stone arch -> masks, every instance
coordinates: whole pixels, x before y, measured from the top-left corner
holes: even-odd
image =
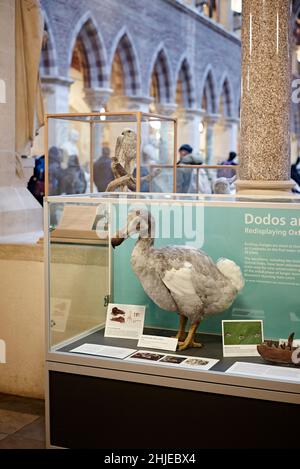
[[[149,86],[149,90],[153,89],[152,93],[149,94],[154,94],[155,101],[164,104],[162,103],[167,103],[172,102],[173,94],[173,87],[170,63],[166,52],[164,47],[160,47],[154,56],[154,59],[152,63]]]
[[[209,65],[206,69],[203,77],[200,96],[201,102],[201,108],[207,111],[207,113],[213,114],[216,113],[217,106],[216,104],[217,102],[216,83],[215,79],[211,65]]]
[[[123,74],[124,90],[124,94],[130,96],[135,96],[141,94],[141,75],[137,52],[135,51],[134,43],[126,29],[122,29],[116,38],[111,59],[111,75],[113,68],[113,64],[116,57],[117,56],[122,68]]]
[[[71,65],[74,48],[78,47],[84,57],[83,64],[84,83],[86,88],[90,88],[107,87],[108,76],[107,69],[107,58],[105,49],[103,44],[104,44],[96,22],[88,11],[78,22],[73,32],[69,57],[69,68]]]
[[[43,10],[44,24],[44,32],[43,43],[41,51],[40,64],[40,70],[41,76],[53,76],[57,75],[57,55],[55,42],[54,37],[46,14]]]
[[[182,97],[182,103],[185,108],[195,108],[196,104],[195,91],[194,81],[189,63],[185,56],[179,63],[179,67],[176,74],[177,79],[176,80],[176,94],[178,98],[178,93],[180,93]],[[175,101],[178,101],[177,97]]]
[[[223,76],[221,80],[221,84],[218,102],[218,106],[219,106],[218,112],[225,117],[232,117],[234,112],[234,108],[233,95],[232,87],[228,77],[227,74],[223,74]]]

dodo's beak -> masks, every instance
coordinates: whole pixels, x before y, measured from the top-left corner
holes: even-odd
[[[113,248],[114,248],[122,244],[123,241],[127,239],[128,235],[125,230],[118,230],[111,239],[111,244]]]

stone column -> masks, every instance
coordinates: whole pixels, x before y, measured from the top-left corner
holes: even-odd
[[[214,130],[214,126],[219,119],[221,117],[217,114],[216,114],[205,115],[204,120],[206,131],[206,164],[210,165],[214,163],[213,144]]]
[[[214,162],[218,163],[225,159],[227,159],[229,152],[233,151],[237,152],[238,142],[238,129],[239,119],[235,118],[230,118],[222,117],[216,124],[214,130]]]
[[[112,96],[109,100],[109,110],[113,112],[124,111],[122,112],[129,111],[134,111],[149,112],[149,106],[152,102],[152,98],[145,96]]]
[[[90,109],[91,112],[99,112],[105,107],[110,96],[113,90],[109,88],[97,88],[99,89],[86,88],[84,91],[84,99]],[[96,160],[100,156],[102,152],[103,134],[103,120],[98,125],[97,123],[93,124],[92,132],[93,146],[93,151],[92,160]]]
[[[45,113],[49,114],[62,113],[69,113],[69,97],[70,87],[73,82],[70,78],[57,76],[45,76],[41,78],[42,90],[44,101],[44,105]],[[54,146],[60,147],[69,139],[69,128],[70,124],[61,120],[51,120],[49,123],[48,135],[49,147]],[[38,144],[44,149],[44,130],[36,140],[33,150],[34,149],[36,154],[42,153],[37,151]]]
[[[172,124],[167,122],[162,122],[161,127],[160,135],[159,158],[159,162],[162,164],[173,164],[173,158],[174,152],[173,145],[173,141],[171,133],[172,131]],[[157,103],[155,112],[160,115],[167,116],[171,116],[175,113],[177,106],[175,103]],[[178,148],[178,141],[177,146]],[[178,133],[177,136],[178,139]]]
[[[290,127],[289,122],[291,83],[291,65],[289,31],[290,19],[290,0],[273,0],[272,2],[263,0],[243,0],[242,50],[242,96],[241,119],[241,152],[239,178],[237,185],[239,191],[266,193],[268,191],[277,193],[288,191],[292,186],[290,179]]]
[[[176,113],[178,121],[178,133],[177,144],[178,148],[183,144],[187,143],[187,144],[191,145],[195,153],[199,153],[200,147],[200,134],[199,125],[203,114],[200,110],[192,109],[185,109],[183,108],[178,110]]]
[[[218,20],[224,27],[226,29],[229,31],[233,31],[233,12],[231,8],[231,0],[219,0],[218,5]]]

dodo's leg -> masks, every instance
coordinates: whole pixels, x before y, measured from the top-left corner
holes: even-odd
[[[196,331],[200,322],[197,322],[191,325],[187,336],[184,342],[179,344],[178,350],[184,350],[188,348],[198,347],[202,347],[202,344],[194,341],[194,336],[195,338]]]
[[[180,314],[180,324],[178,332],[176,336],[177,340],[178,338],[179,343],[182,342],[184,342],[186,336],[185,329],[186,323],[188,318]]]

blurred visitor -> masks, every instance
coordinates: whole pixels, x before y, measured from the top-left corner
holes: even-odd
[[[48,164],[48,171],[49,191],[49,195],[60,195],[62,192],[63,170],[61,165],[62,161],[61,156],[61,151],[57,146],[53,146],[49,149],[48,156],[49,161]]]
[[[177,193],[188,193],[190,189],[192,178],[193,168],[178,168],[177,170],[176,187]],[[176,165],[198,165],[203,163],[201,159],[200,155],[193,154],[193,148],[188,144],[183,144],[179,149],[179,160]]]
[[[35,163],[34,170],[33,174],[30,179],[27,186],[28,189],[40,204],[43,205],[43,198],[45,194],[45,159],[44,155],[35,158]]]
[[[223,177],[227,178],[231,178],[235,176],[236,174],[236,170],[232,168],[217,169],[217,178]],[[229,154],[228,159],[220,163],[221,165],[228,166],[233,166],[237,165],[236,160],[237,156],[236,152],[231,151]]]
[[[109,183],[114,180],[114,176],[111,167],[111,163],[112,161],[110,155],[110,147],[103,147],[102,152],[102,156],[97,159],[94,163],[93,170],[94,175],[93,176],[95,185],[96,185],[98,192],[105,192],[106,189]]]
[[[300,157],[298,157],[296,162],[292,165],[291,166],[291,178],[294,180],[296,184],[293,190],[293,192],[300,193]]]
[[[64,170],[63,177],[63,192],[67,194],[82,194],[86,192],[87,184],[84,172],[82,168],[80,167],[79,160],[77,155],[70,155],[67,168]]]

